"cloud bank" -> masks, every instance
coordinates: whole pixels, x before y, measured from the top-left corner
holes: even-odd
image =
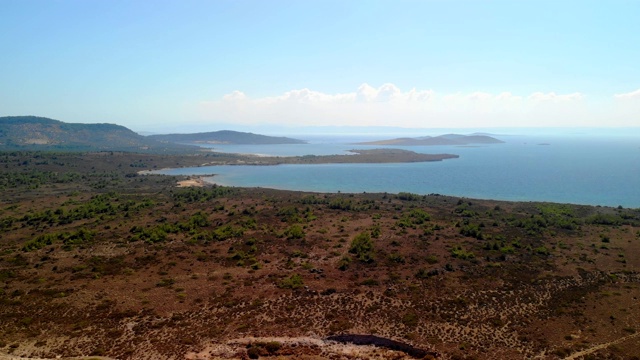
[[[352,92],[330,94],[306,88],[288,91],[280,95],[254,98],[238,90],[225,95],[221,99],[202,102],[199,109],[203,120],[229,122],[247,125],[268,123],[295,126],[347,125],[352,126],[395,126],[411,128],[466,127],[569,127],[636,126],[640,125],[636,115],[640,109],[640,89],[632,92],[616,94],[604,100],[590,101],[590,97],[579,92],[560,94],[553,92],[539,92],[523,95],[507,92],[495,93],[481,92],[445,94],[430,90],[409,89],[404,91],[390,83],[375,87],[365,83]]]
[[[633,100],[640,101],[640,89],[627,93],[623,93],[614,95],[614,97],[617,99],[628,100]]]

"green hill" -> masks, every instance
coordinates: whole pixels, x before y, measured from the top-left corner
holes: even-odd
[[[99,124],[69,123],[42,117],[30,116],[11,116],[7,117],[0,117],[0,150],[45,150],[68,151],[123,151],[146,152],[194,152],[199,148],[190,146],[164,143],[142,136],[123,126],[103,123]]]
[[[187,143],[228,144],[248,144],[255,145],[286,144],[305,144],[306,142],[302,140],[284,137],[277,137],[262,135],[251,133],[226,130],[221,131],[185,134],[177,134],[155,135],[148,136],[148,138],[156,140],[177,143]]]

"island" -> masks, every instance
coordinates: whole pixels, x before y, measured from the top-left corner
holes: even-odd
[[[474,134],[470,135],[448,134],[437,136],[434,137],[428,136],[412,138],[399,138],[366,142],[355,143],[358,145],[385,145],[408,146],[424,146],[447,145],[452,145],[459,146],[479,144],[495,144],[504,143],[504,142],[493,137],[485,135]]]

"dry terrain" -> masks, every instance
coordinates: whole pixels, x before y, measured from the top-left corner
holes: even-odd
[[[238,160],[224,155],[167,156],[114,153],[76,154],[0,153],[0,358],[16,358],[223,359],[267,358],[280,359],[432,358],[449,359],[638,359],[640,355],[640,210],[545,203],[516,203],[409,194],[319,194],[210,186],[178,188],[177,183],[188,178],[136,174],[141,170]]]

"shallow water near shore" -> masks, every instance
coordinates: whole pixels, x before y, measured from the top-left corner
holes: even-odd
[[[457,153],[461,158],[435,162],[419,163],[363,164],[284,165],[270,166],[219,166],[162,170],[157,173],[186,175],[217,174],[206,180],[223,185],[249,187],[262,187],[300,191],[357,193],[362,192],[410,192],[420,194],[434,193],[474,198],[519,201],[542,201],[609,206],[640,207],[640,141],[637,137],[547,136],[496,136],[506,143],[465,147],[453,146],[415,146],[409,147],[391,146],[421,153]],[[344,154],[350,149],[363,149],[380,148],[385,146],[366,146],[326,140],[305,145],[221,145],[215,146],[215,151],[282,156]]]

